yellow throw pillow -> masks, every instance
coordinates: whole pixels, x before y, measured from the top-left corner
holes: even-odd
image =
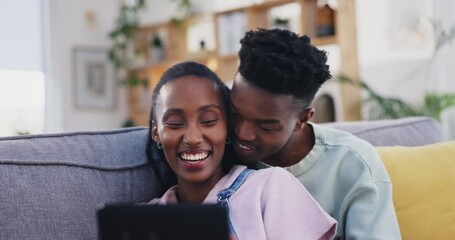
[[[455,141],[452,141],[417,147],[376,147],[387,169],[393,185],[393,199],[403,239],[453,239],[455,236]]]

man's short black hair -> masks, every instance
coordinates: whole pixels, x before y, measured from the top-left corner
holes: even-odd
[[[300,36],[290,31],[281,29],[260,29],[247,32],[244,38],[240,40],[241,48],[239,53],[240,61],[239,72],[245,80],[261,88],[276,94],[291,95],[295,98],[297,106],[303,111],[309,107],[316,93],[322,84],[331,77],[327,60],[327,56],[326,52],[318,49],[310,43],[310,38],[306,35]]]

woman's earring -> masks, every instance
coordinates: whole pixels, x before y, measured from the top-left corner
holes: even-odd
[[[156,142],[156,145],[158,149],[163,149],[163,147],[161,143],[160,142]]]
[[[231,144],[231,138],[229,137],[226,138],[226,143],[227,145]]]

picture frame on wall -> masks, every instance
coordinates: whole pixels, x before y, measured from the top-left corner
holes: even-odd
[[[114,109],[116,106],[117,80],[114,67],[110,62],[108,58],[108,49],[97,47],[75,47],[73,53],[74,62],[75,102],[76,109],[94,109],[105,110]]]

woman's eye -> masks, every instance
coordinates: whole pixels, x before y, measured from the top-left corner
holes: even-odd
[[[172,128],[179,128],[184,126],[184,123],[172,122],[166,122],[168,123],[164,123],[164,125],[169,127]]]
[[[219,119],[212,119],[208,120],[204,120],[200,122],[202,125],[210,126],[215,124],[218,120]]]

